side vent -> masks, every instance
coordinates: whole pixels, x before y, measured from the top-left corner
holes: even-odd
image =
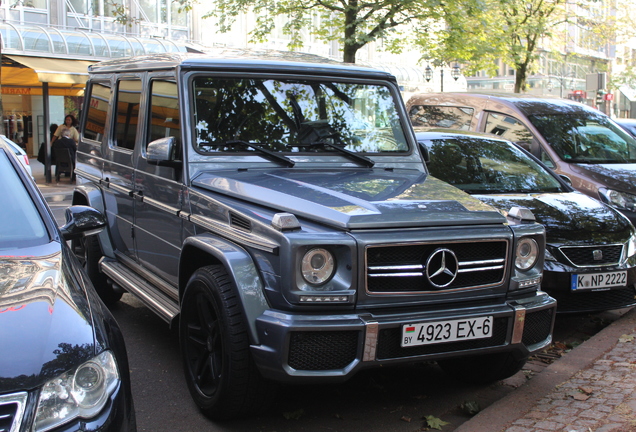
[[[235,214],[233,212],[229,212],[229,214],[230,226],[247,232],[251,232],[251,225],[250,221],[245,218]]]

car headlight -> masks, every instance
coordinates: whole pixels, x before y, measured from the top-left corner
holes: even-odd
[[[120,381],[118,370],[114,356],[111,351],[106,351],[72,370],[68,371],[49,381],[42,388],[38,401],[34,431],[39,432],[46,431],[79,417],[84,418],[90,418],[96,416],[105,406],[110,396],[116,389]]]
[[[536,241],[531,238],[527,237],[519,240],[516,247],[515,260],[515,264],[518,269],[524,271],[531,269],[539,259],[539,247]]]
[[[627,256],[628,258],[634,256],[636,253],[636,234],[632,234],[629,239],[627,243]]]
[[[633,211],[636,207],[636,196],[631,194],[625,193],[610,189],[600,188],[599,193],[603,201],[609,204],[618,209],[625,210],[631,210]]]
[[[323,248],[314,248],[305,253],[302,260],[301,265],[302,276],[307,283],[311,285],[320,285],[328,281],[333,276],[335,269],[335,261],[333,255],[327,250]]]

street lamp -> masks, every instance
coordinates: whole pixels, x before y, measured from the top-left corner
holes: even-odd
[[[451,76],[456,82],[461,75],[460,67],[457,64],[451,68]],[[424,77],[428,83],[433,77],[433,69],[428,64],[424,72]],[[440,91],[444,93],[444,71],[443,67],[440,67]]]

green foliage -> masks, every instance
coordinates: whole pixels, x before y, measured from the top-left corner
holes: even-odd
[[[439,0],[386,0],[370,2],[362,2],[355,0],[216,0],[214,9],[204,17],[217,17],[221,32],[228,31],[240,13],[249,13],[256,18],[256,27],[250,34],[252,42],[263,42],[274,29],[273,17],[282,16],[286,18],[282,31],[290,36],[289,48],[296,49],[302,46],[301,31],[308,31],[320,40],[339,42],[343,48],[344,61],[354,62],[357,51],[368,43],[386,37],[389,50],[399,50],[404,41],[397,29],[402,25],[413,24],[418,31],[427,27],[419,23],[443,18],[448,5]]]

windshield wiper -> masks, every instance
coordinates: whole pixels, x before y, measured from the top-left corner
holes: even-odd
[[[355,160],[357,162],[361,162],[365,166],[370,168],[374,166],[375,162],[369,158],[354,152],[348,150],[343,147],[336,144],[331,143],[327,141],[318,141],[309,143],[305,144],[297,144],[296,147],[315,147],[319,146],[332,148],[342,153],[351,159]]]
[[[296,164],[294,161],[285,156],[267,149],[256,144],[241,140],[230,140],[222,143],[229,146],[239,145],[251,148],[257,151],[263,155],[268,159],[281,164],[288,167],[292,167]]]

